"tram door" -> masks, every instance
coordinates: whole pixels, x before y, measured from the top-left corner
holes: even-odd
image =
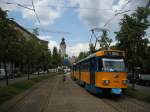
[[[95,84],[95,75],[96,66],[95,62],[96,64],[95,58],[92,58],[90,61],[90,82],[91,84]]]
[[[81,64],[80,62],[78,66],[79,72],[79,80],[81,80]]]

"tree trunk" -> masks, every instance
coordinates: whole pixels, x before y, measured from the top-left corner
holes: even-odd
[[[34,65],[32,63],[31,65],[32,71],[31,69],[32,73],[33,75],[34,69]]]
[[[132,89],[136,88],[135,87],[135,82],[134,71],[133,64],[131,69],[132,81]]]
[[[29,67],[29,62],[27,66],[28,66],[28,81],[30,78]]]
[[[8,78],[7,67],[6,63],[6,59],[4,57],[4,67],[6,80],[6,85],[10,84],[9,83]]]
[[[40,68],[38,64],[38,77],[39,75],[39,68]]]
[[[15,72],[14,71],[14,66],[13,61],[10,62],[11,68],[11,72],[10,70],[11,76],[12,78]]]

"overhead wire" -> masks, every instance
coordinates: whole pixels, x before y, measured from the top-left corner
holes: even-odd
[[[128,10],[121,12],[124,8],[125,10],[125,8],[131,1],[132,0],[128,0],[121,9],[122,10],[118,10],[114,11],[118,13],[115,13],[113,17],[107,21],[106,22],[103,27],[107,26],[115,17],[121,14],[131,11],[132,10]],[[95,46],[95,48],[98,40],[98,39],[95,34],[94,32],[94,28],[92,31],[91,29],[92,33],[90,40],[90,44],[91,43],[92,37],[93,34],[96,39]],[[118,11],[120,12],[117,12]]]
[[[63,34],[67,35],[68,34],[69,35],[71,33],[67,32],[58,31],[48,30],[44,30],[44,32],[48,32],[52,33]]]
[[[32,4],[33,10],[37,19],[39,23],[40,25],[41,23],[41,22],[35,9],[35,7],[33,1],[34,0],[31,0]]]
[[[39,27],[41,24],[41,22],[39,17],[36,11],[35,6],[33,0],[31,0],[33,10],[36,18],[39,23]],[[46,34],[43,30],[43,34],[46,35]]]
[[[125,6],[122,6],[121,10],[122,10],[133,0],[129,0],[123,5]]]
[[[9,2],[1,1],[2,2],[9,5],[16,5],[20,7],[22,7],[26,9],[28,9],[34,12],[36,18],[40,26],[41,26],[41,22],[37,12],[35,8],[35,6],[33,0],[31,0],[31,4],[33,5],[21,5],[23,4]],[[69,32],[55,31],[50,30],[48,31],[49,30],[46,31],[40,28],[42,30],[40,31],[44,33],[45,36],[46,34],[46,32],[53,33],[61,34],[66,35],[71,34]],[[29,7],[28,7],[26,6],[31,6]],[[31,7],[32,7],[33,8],[29,8]]]
[[[88,10],[93,10],[100,11],[98,10],[102,11],[100,10],[114,11],[111,9],[104,9],[96,8],[90,7],[92,8],[88,7],[82,7],[74,6],[70,6],[56,5],[50,4],[48,5],[39,5],[42,7],[51,7],[56,8],[54,7],[68,8],[75,9]],[[9,5],[9,4],[13,5],[17,5],[22,7],[27,8],[31,10],[34,10],[32,9],[28,8],[34,5],[32,4],[33,5],[29,4],[20,4],[12,2],[10,2],[0,1],[2,2]]]
[[[46,35],[46,32],[54,33],[66,35],[67,34],[71,34],[68,32],[57,31],[47,30],[48,31],[41,29],[41,32],[45,33],[43,34]],[[36,11],[35,6],[33,0],[31,0],[34,13],[35,13],[35,17],[36,17],[39,23],[40,26],[41,24],[41,22],[37,12]]]
[[[114,11],[118,13],[115,13],[113,17],[107,21],[106,22],[103,27],[107,26],[115,17],[116,19],[116,15],[117,16],[124,13],[131,11],[132,10],[126,10],[122,12],[121,12],[124,8],[125,10],[125,7],[133,0],[129,0],[122,6],[121,10],[118,10]],[[120,12],[117,12],[118,11]]]
[[[33,9],[24,5],[17,3],[8,2],[0,1],[0,2],[4,3],[8,5],[14,5],[25,8],[26,9],[33,11]]]
[[[39,24],[41,24],[40,18],[39,17],[35,9],[35,6],[33,0],[31,0],[32,4],[33,5],[25,4],[24,5],[20,4],[11,2],[6,2],[2,1],[2,2],[7,4],[10,5],[8,4],[15,5],[28,9],[32,11],[34,11],[35,15],[35,17],[36,17]],[[81,7],[73,6],[75,7],[68,6],[54,5],[42,5],[45,6],[50,7],[54,7],[69,8],[77,9],[86,10],[97,10],[97,11],[101,10],[114,11],[111,9],[103,9],[95,8]],[[128,11],[120,12],[116,13],[113,17],[104,24],[104,27],[108,25],[114,18],[120,14],[131,11],[132,10],[126,10]],[[132,0],[128,0],[125,4],[121,9],[120,11],[124,9],[131,1]],[[32,7],[32,8],[29,7],[33,6]],[[54,33],[53,31],[52,33]]]

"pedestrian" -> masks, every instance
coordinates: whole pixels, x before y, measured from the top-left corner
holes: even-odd
[[[65,82],[66,78],[65,74],[63,74],[63,82]]]

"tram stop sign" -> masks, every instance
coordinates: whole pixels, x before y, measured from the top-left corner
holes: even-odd
[[[69,64],[69,60],[68,59],[64,59],[64,65],[68,65]]]

